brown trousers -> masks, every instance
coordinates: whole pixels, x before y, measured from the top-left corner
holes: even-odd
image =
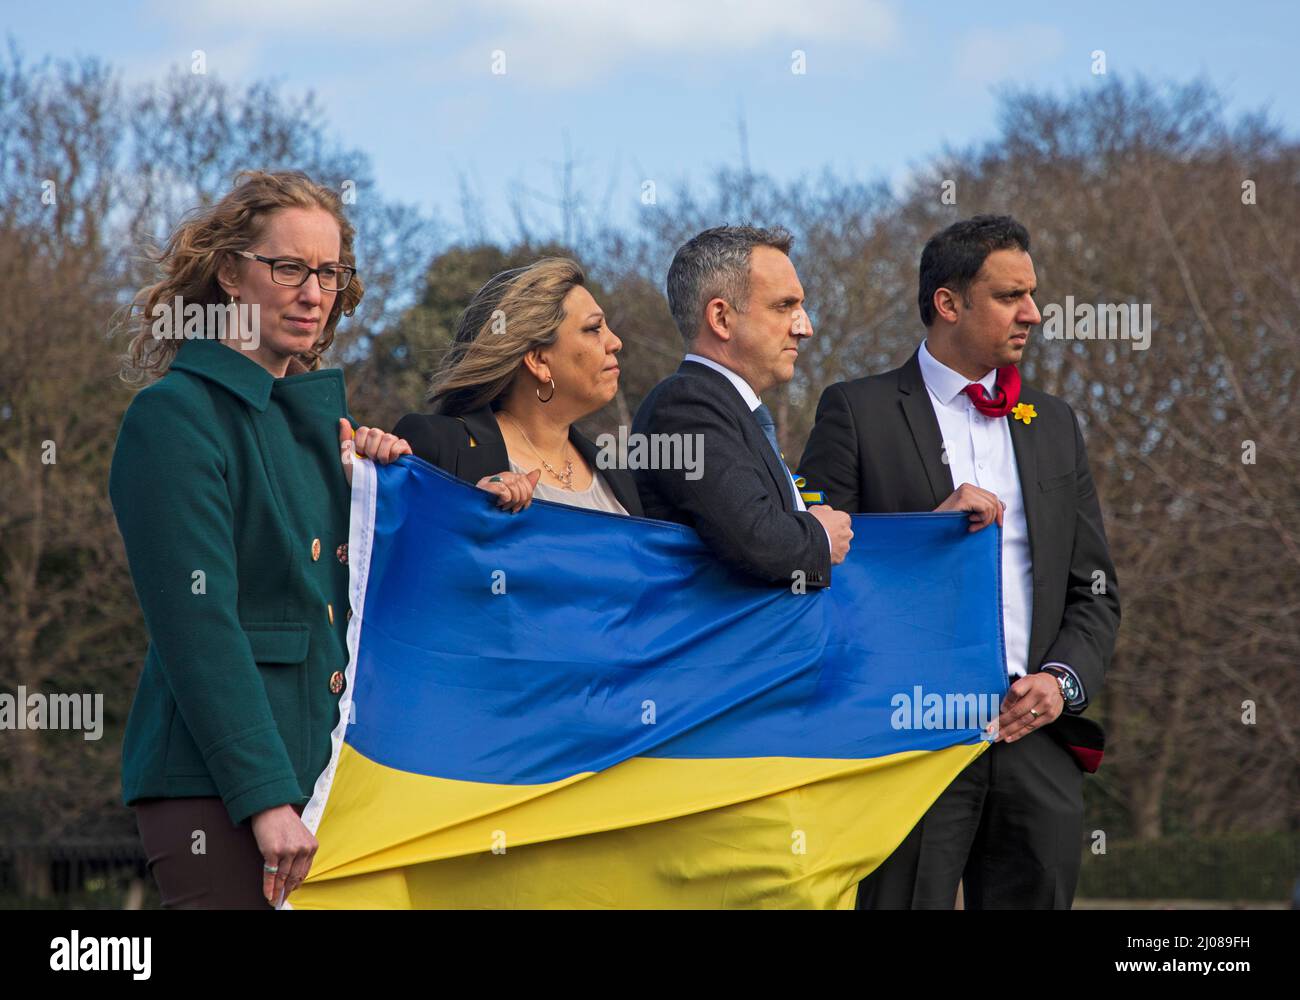
[[[250,825],[233,823],[219,797],[150,798],[136,802],[134,809],[149,868],[158,884],[164,909],[272,909],[262,894],[264,862]]]

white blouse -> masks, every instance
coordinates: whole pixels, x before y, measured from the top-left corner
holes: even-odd
[[[543,479],[539,481],[533,492],[534,498],[582,508],[604,511],[626,516],[628,513],[609,488],[600,472],[593,469],[593,482],[587,490],[571,490],[548,484]],[[512,459],[509,464],[512,472],[526,475],[530,471],[519,467]],[[543,477],[548,474],[543,470]]]

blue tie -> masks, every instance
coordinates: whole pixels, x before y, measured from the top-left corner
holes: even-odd
[[[775,421],[768,407],[761,403],[758,407],[753,410],[754,415],[778,459],[783,470],[787,471],[788,480],[788,469],[785,465],[777,438]]]
[[[781,458],[781,452],[776,433],[776,427],[774,419],[768,407],[761,403],[752,411],[777,456]]]

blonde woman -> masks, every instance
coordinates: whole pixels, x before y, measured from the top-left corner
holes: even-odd
[[[500,507],[516,511],[526,507],[534,497],[585,508],[639,516],[643,512],[631,474],[623,470],[597,468],[597,446],[574,428],[575,423],[611,402],[618,388],[620,342],[585,284],[584,272],[572,259],[546,257],[528,266],[495,275],[476,293],[458,323],[454,344],[430,389],[434,413],[405,415],[394,429],[416,455],[470,483],[497,494]]]
[[[353,312],[364,290],[355,268],[352,228],[335,193],[300,174],[246,172],[223,199],[181,222],[158,257],[158,280],[137,294],[125,375],[148,385],[135,396],[122,422],[110,473],[110,493],[151,643],[123,738],[123,789],[125,804],[134,806],[143,843],[166,908],[265,908],[305,879],[318,844],[299,816],[327,762],[346,663],[348,492],[339,439],[351,437],[342,372],[320,368],[341,315]],[[395,436],[361,427],[356,451],[386,462],[409,450]],[[190,316],[205,316],[203,329],[187,328]],[[194,831],[204,832],[204,851],[194,851]]]

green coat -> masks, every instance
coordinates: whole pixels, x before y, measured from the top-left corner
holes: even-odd
[[[124,417],[111,466],[110,493],[150,643],[123,740],[123,791],[126,804],[148,797],[220,796],[235,823],[273,805],[305,803],[329,759],[345,667],[348,612],[346,550],[350,498],[339,456],[337,419],[347,416],[345,382],[339,370],[323,370],[276,379],[248,357],[218,341],[185,341],[166,376],[137,394]]]

